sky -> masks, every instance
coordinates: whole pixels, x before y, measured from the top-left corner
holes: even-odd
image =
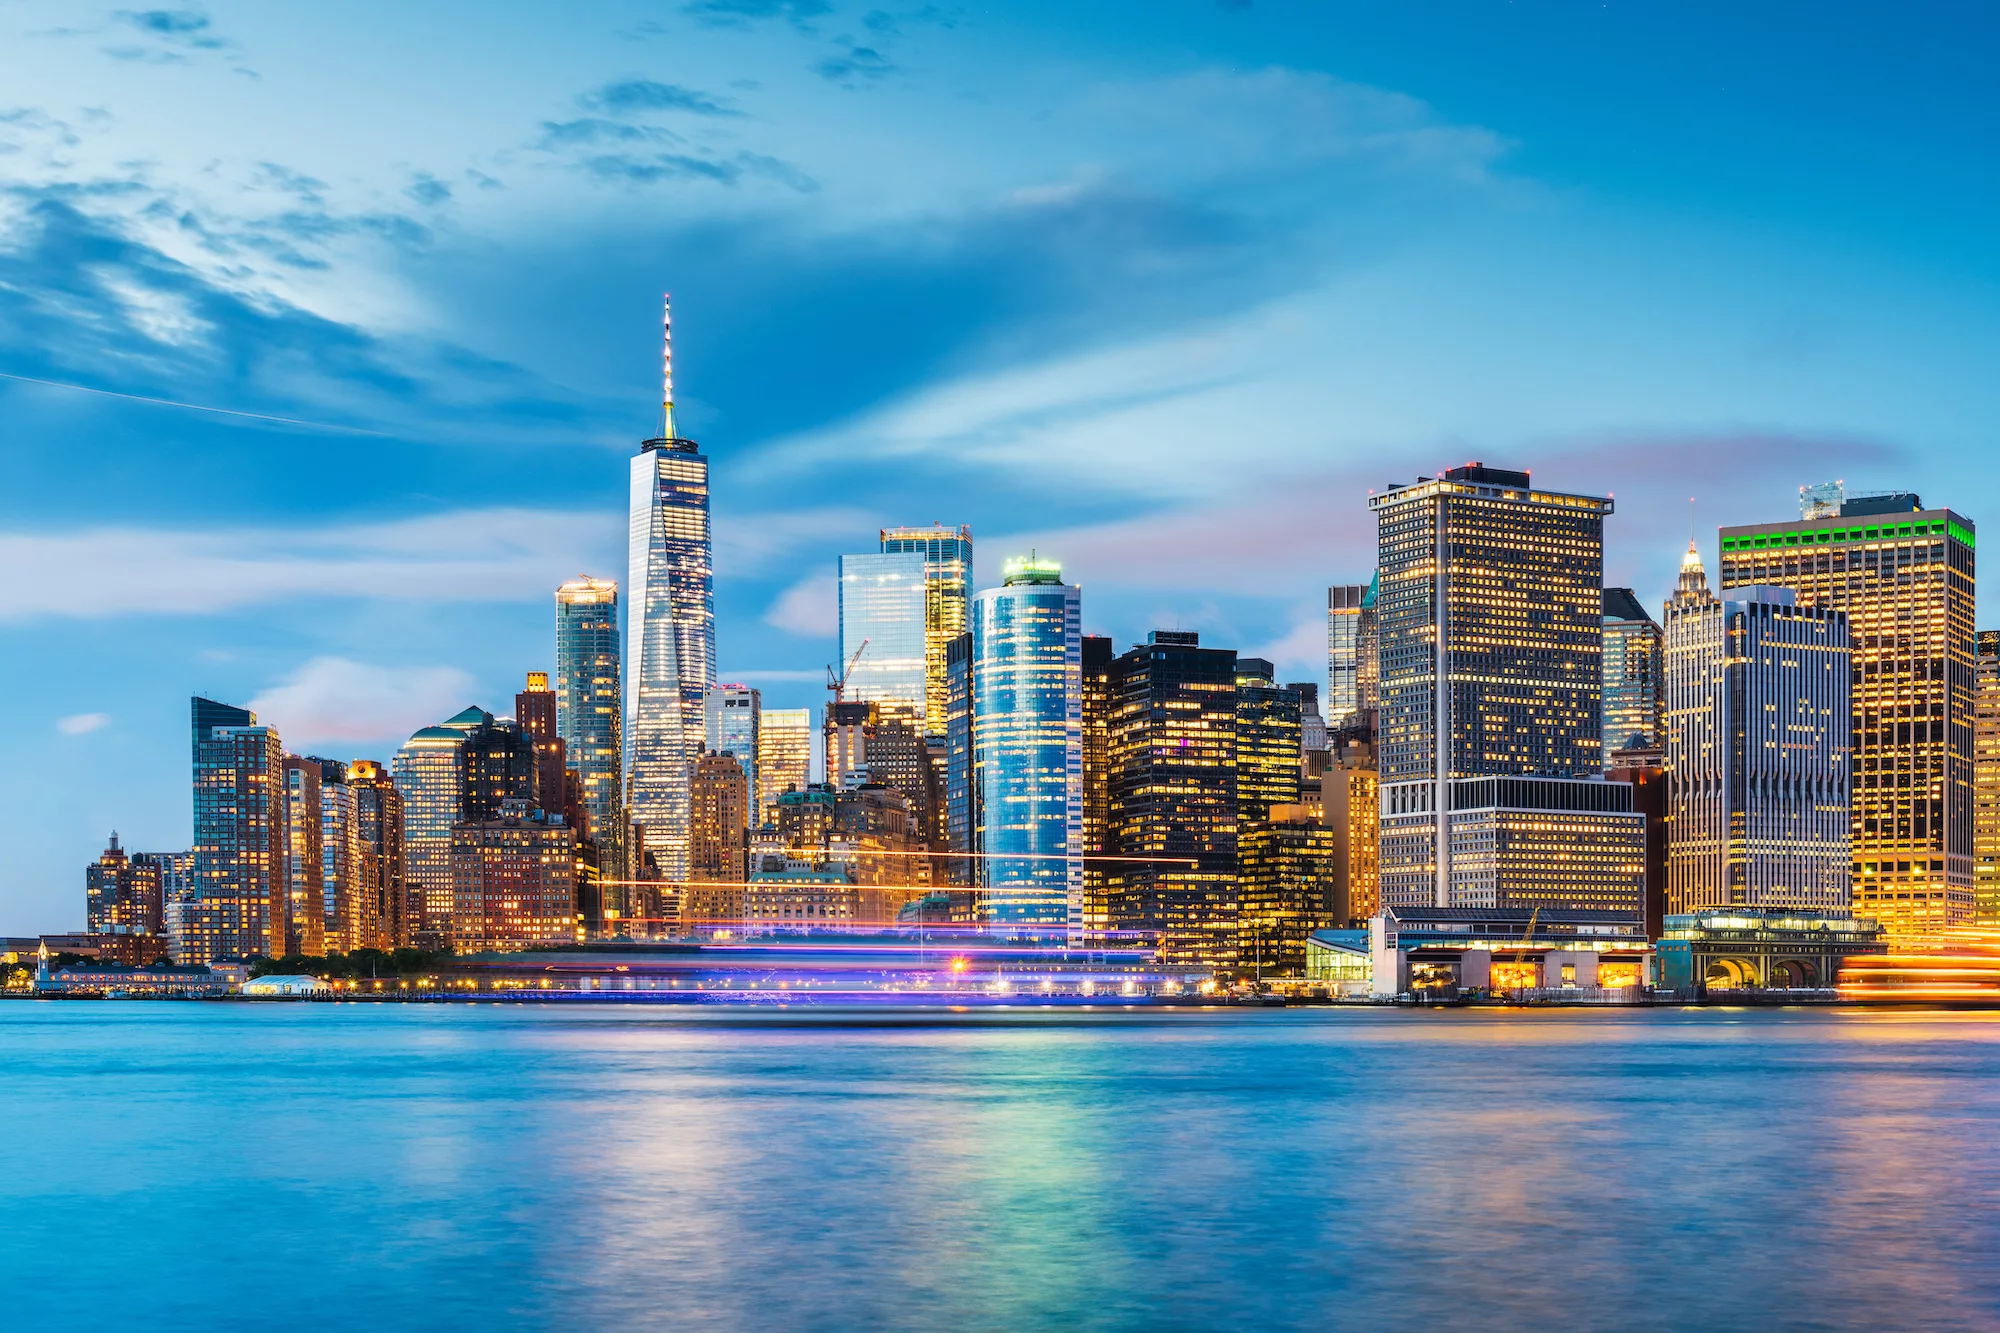
[[[1325,588],[1373,568],[1368,491],[1470,460],[1531,469],[1541,485],[1613,496],[1605,579],[1661,601],[1692,529],[1712,561],[1716,526],[1794,517],[1801,484],[1913,490],[1978,522],[1997,491],[1988,459],[2000,408],[2000,123],[1991,81],[2000,21],[1978,4],[1612,3],[1444,0],[1426,6],[1242,0],[854,6],[827,0],[685,0],[672,4],[248,3],[151,10],[0,0],[0,719],[0,934],[79,928],[85,868],[112,830],[141,851],[189,845],[188,695],[251,705],[300,753],[385,759],[411,731],[475,703],[506,714],[525,671],[552,668],[553,587],[579,572],[622,579],[626,458],[657,426],[659,296],[673,293],[678,424],[712,458],[719,668],[778,707],[817,704],[835,647],[834,559],[890,524],[970,524],[983,587],[1012,553],[1053,555],[1082,588],[1086,630],[1127,644],[1162,626],[1275,660],[1288,681],[1323,677]]]

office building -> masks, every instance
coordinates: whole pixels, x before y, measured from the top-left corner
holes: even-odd
[[[1382,907],[1420,906],[1642,911],[1644,822],[1631,808],[1629,789],[1602,781],[1603,527],[1612,500],[1534,487],[1527,473],[1473,463],[1371,496],[1379,527],[1380,831],[1379,868]]]
[[[1196,632],[1158,630],[1112,663],[1109,733],[1109,853],[1105,881],[1106,912],[1114,928],[1156,939],[1163,961],[1228,968],[1237,960],[1237,659],[1234,650],[1202,648]]]
[[[929,724],[926,611],[928,581],[927,557],[917,550],[840,556],[838,560],[839,634],[840,669],[846,672],[843,702],[875,704],[880,717],[912,722],[921,730]],[[830,769],[829,781],[839,781]]]
[[[666,880],[686,879],[688,821],[693,760],[703,735],[705,693],[716,680],[708,463],[695,442],[676,436],[673,417],[670,324],[665,324],[662,435],[643,443],[630,468],[629,554],[624,665],[627,674],[623,717],[624,765],[632,820],[642,828],[645,848]],[[627,858],[637,866],[640,849],[632,849]]]
[[[1273,806],[1295,804],[1300,800],[1302,776],[1302,701],[1294,689],[1275,685],[1273,664],[1263,659],[1238,657],[1236,665],[1236,787],[1238,820],[1243,824],[1266,820]]]
[[[983,917],[996,923],[1078,930],[1082,924],[1083,895],[1080,589],[1062,582],[1060,564],[1032,556],[1005,561],[1002,586],[980,592],[973,601],[973,748],[978,817],[979,879]]]
[[[826,784],[815,784],[781,793],[773,806],[773,824],[780,849],[787,855],[804,858],[816,865],[824,865],[833,837],[836,811],[836,792]]]
[[[1799,605],[1790,588],[1737,588],[1720,601],[1709,591],[1698,554],[1691,542],[1676,593],[1665,610],[1665,771],[1669,779],[1667,914],[1682,915],[1711,907],[1740,906],[1846,911],[1850,903],[1850,655],[1847,616],[1836,609]]]
[[[969,629],[970,578],[974,560],[970,527],[928,527],[889,528],[880,531],[880,551],[886,555],[921,554],[924,559],[925,581],[924,633],[925,641],[926,711],[925,734],[936,739],[945,735],[948,688],[946,682],[948,645]]]
[[[287,858],[285,880],[289,896],[287,953],[318,957],[326,953],[321,760],[286,754],[283,760]]]
[[[973,640],[969,631],[956,636],[946,648],[945,774],[943,783],[945,812],[943,821],[945,847],[956,855],[943,862],[942,882],[958,887],[976,884],[977,792],[973,761]]]
[[[1236,951],[1238,968],[1258,978],[1303,975],[1307,938],[1316,931],[1346,926],[1350,911],[1341,899],[1340,851],[1335,831],[1324,826],[1319,808],[1293,804],[1274,807],[1266,820],[1245,824],[1239,835],[1239,904]]]
[[[1114,927],[1114,915],[1107,876],[1112,866],[1112,761],[1111,730],[1115,704],[1113,640],[1103,636],[1085,636],[1080,640],[1082,749],[1083,755],[1083,815],[1082,826],[1084,901],[1082,928],[1086,938],[1103,940]]]
[[[287,952],[290,901],[287,872],[287,818],[283,748],[275,729],[255,724],[253,713],[196,697],[191,701],[196,733],[194,748],[194,848],[199,899],[189,921],[194,957],[176,957],[178,963],[206,963],[224,957],[282,956]]]
[[[131,857],[121,848],[115,831],[107,847],[86,871],[87,931],[94,935],[138,935],[165,938],[164,906],[159,865],[144,855]]]
[[[2000,630],[1978,631],[1975,640],[1974,711],[1974,918],[1981,925],[2000,925]]]
[[[498,723],[491,714],[473,705],[441,724],[419,730],[398,751],[392,762],[395,785],[401,795],[405,869],[411,895],[412,940],[428,947],[442,947],[450,941],[453,897],[451,862],[452,830],[457,824],[491,819],[505,800],[535,800],[536,760],[532,744],[514,723]]]
[[[1323,717],[1329,729],[1351,728],[1362,722],[1376,708],[1379,671],[1376,656],[1377,634],[1377,581],[1364,585],[1336,585],[1328,588],[1328,681]]]
[[[549,685],[548,672],[526,672],[525,689],[516,695],[515,721],[521,737],[530,749],[535,773],[535,793],[540,806],[551,813],[562,814],[573,831],[582,831],[566,815],[569,793],[567,748],[560,736],[558,697]]]
[[[556,593],[556,730],[564,745],[566,766],[577,774],[590,837],[600,846],[610,879],[623,879],[622,836],[625,827],[621,745],[622,711],[617,585],[615,581],[581,576],[561,584]]]
[[[1333,924],[1338,928],[1373,917],[1380,908],[1378,850],[1379,798],[1378,774],[1372,756],[1356,749],[1330,762],[1321,775],[1322,821],[1333,837],[1332,898],[1336,914],[1345,913]]]
[[[355,876],[358,895],[371,900],[379,936],[386,940],[385,948],[412,945],[421,924],[422,898],[408,876],[404,801],[391,772],[377,761],[357,760],[347,765],[346,784],[354,801],[355,839],[361,853]]]
[[[1974,527],[1947,508],[1926,509],[1914,494],[1843,497],[1837,516],[1725,528],[1721,532],[1722,589],[1767,585],[1794,589],[1799,606],[1845,612],[1852,646],[1851,734],[1853,911],[1880,921],[1890,935],[1918,933],[1967,922],[1973,914],[1973,761]]]
[[[507,798],[485,818],[463,822],[452,829],[449,860],[454,902],[452,912],[454,947],[461,952],[514,949],[573,941],[577,936],[572,831],[561,820],[525,798]]]
[[[1603,712],[1602,735],[1607,768],[1613,751],[1659,744],[1663,633],[1629,587],[1603,589]]]
[[[698,758],[692,788],[692,818],[690,834],[690,883],[695,887],[718,882],[740,883],[747,872],[749,785],[742,765],[733,753],[704,754]]]
[[[813,740],[812,709],[760,709],[758,733],[759,798],[761,805],[757,817],[759,823],[769,820],[771,810],[780,795],[787,791],[804,791],[811,783]]]
[[[758,773],[758,749],[761,730],[761,693],[757,689],[740,684],[718,684],[709,690],[705,701],[704,728],[706,749],[711,753],[733,755],[743,768],[747,781],[749,818],[752,824],[760,822],[763,802]]]

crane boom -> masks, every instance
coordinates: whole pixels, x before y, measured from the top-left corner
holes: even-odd
[[[842,702],[847,683],[860,657],[869,643],[868,639],[864,638],[853,654],[847,660],[844,668],[836,678],[833,666],[827,666],[828,688],[832,693],[836,704]]]

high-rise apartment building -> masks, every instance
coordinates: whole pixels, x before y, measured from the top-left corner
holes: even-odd
[[[226,957],[283,956],[287,950],[289,921],[284,755],[275,729],[256,725],[250,712],[198,698],[191,701],[196,733],[194,749],[194,848],[200,899],[190,920],[193,955],[176,961],[207,962]],[[245,718],[248,723],[218,722],[218,718]]]
[[[393,761],[395,785],[402,796],[407,876],[417,900],[413,932],[420,942],[435,947],[451,941],[453,904],[451,870],[452,829],[458,824],[492,819],[504,800],[536,801],[537,769],[533,743],[514,722],[499,722],[487,711],[472,705],[441,724],[419,730],[398,751]]]
[[[1301,799],[1302,705],[1297,691],[1275,684],[1273,664],[1263,659],[1238,657],[1236,664],[1236,793],[1238,821],[1243,825],[1268,819],[1273,806],[1295,804]]]
[[[564,814],[568,795],[568,769],[567,748],[560,736],[558,697],[550,687],[548,672],[526,672],[525,689],[517,693],[515,719],[520,734],[532,752],[537,800],[543,809],[556,814]]]
[[[359,760],[347,766],[347,785],[353,795],[357,840],[361,852],[355,877],[359,896],[367,905],[355,910],[356,931],[361,921],[372,915],[375,920],[377,937],[387,942],[373,947],[398,947],[413,944],[422,926],[422,898],[410,879],[406,851],[406,822],[404,798],[391,774],[375,761]]]
[[[453,944],[461,953],[573,942],[577,935],[573,834],[558,814],[551,814],[524,798],[508,798],[482,818],[461,823],[452,830],[449,860],[453,889]]]
[[[1853,911],[1878,920],[1890,934],[1921,932],[1966,922],[1973,915],[1974,607],[1974,525],[1947,508],[1925,509],[1915,494],[1844,497],[1837,515],[1721,529],[1722,589],[1765,585],[1792,588],[1800,606],[1846,612],[1853,655],[1851,707]]]
[[[376,872],[361,838],[355,792],[348,784],[346,763],[318,758],[320,769],[320,875],[325,939],[328,950],[344,952],[363,947],[384,948],[388,943],[375,893]]]
[[[1847,911],[1850,902],[1849,791],[1850,654],[1847,616],[1833,608],[1800,606],[1788,588],[1739,588],[1720,601],[1709,591],[1698,553],[1690,542],[1677,591],[1665,610],[1664,757],[1668,806],[1666,913],[1684,914],[1722,905]]]
[[[1569,908],[1642,913],[1645,821],[1631,810],[1630,788],[1602,781],[1602,543],[1611,500],[1536,488],[1527,473],[1474,463],[1371,496],[1379,527],[1380,789],[1380,891],[1384,907]]]
[[[326,953],[321,760],[288,754],[283,758],[287,859],[285,882],[289,893],[287,952],[317,957]]]
[[[969,629],[970,576],[974,562],[970,527],[929,526],[881,529],[880,549],[883,554],[922,554],[925,562],[925,613],[926,735],[935,738],[944,736],[946,726],[947,672],[946,657],[949,644]]]
[[[1329,729],[1351,728],[1376,708],[1379,673],[1376,660],[1377,628],[1376,606],[1377,584],[1373,580],[1367,585],[1336,585],[1328,588],[1328,683],[1323,715]]]
[[[698,757],[692,788],[692,818],[690,836],[690,894],[703,887],[720,883],[741,884],[747,872],[749,782],[742,763],[732,753],[709,753]]]
[[[704,728],[703,702],[716,674],[708,462],[694,441],[677,437],[673,424],[670,323],[665,325],[662,436],[643,442],[630,467],[628,596],[624,664],[627,674],[623,717],[624,767],[632,818],[642,828],[645,846],[668,881],[686,879],[691,769]],[[641,849],[632,849],[627,860],[637,866]]]
[[[1611,755],[1619,750],[1650,747],[1659,743],[1663,633],[1630,588],[1603,589],[1603,746],[1608,768]]]
[[[761,809],[753,816],[760,823],[767,822],[779,796],[788,791],[804,791],[811,783],[813,736],[812,709],[761,709],[758,732],[758,760]]]
[[[1081,929],[1083,904],[1083,797],[1079,588],[1062,582],[1060,564],[1031,556],[1005,561],[1002,586],[980,592],[973,601],[973,752],[978,814],[979,880],[983,918],[997,923]]]
[[[758,777],[758,749],[761,730],[761,692],[747,685],[722,683],[710,688],[705,703],[705,742],[708,753],[733,755],[743,768],[748,786],[748,816],[752,825],[760,822],[763,801]]]
[[[1974,733],[1974,918],[1981,925],[2000,925],[2000,630],[1979,631],[1975,637]]]
[[[105,850],[86,870],[87,930],[92,934],[120,934],[158,936],[164,945],[165,922],[160,866],[146,855],[130,856],[122,849],[114,831]]]
[[[929,578],[925,554],[915,551],[842,555],[838,558],[839,654],[848,679],[842,696],[845,703],[873,703],[882,718],[929,726],[926,614]],[[829,770],[829,781],[839,781]]]
[[[622,834],[625,826],[621,752],[622,710],[617,586],[615,581],[581,576],[561,584],[556,593],[556,730],[564,744],[566,764],[579,775],[581,802],[589,820],[589,835],[602,847],[609,879],[623,879]]]
[[[1113,928],[1155,937],[1163,960],[1225,967],[1234,963],[1237,932],[1237,656],[1233,650],[1202,648],[1196,632],[1158,630],[1112,663],[1109,733],[1109,859],[1105,877],[1106,911]]]

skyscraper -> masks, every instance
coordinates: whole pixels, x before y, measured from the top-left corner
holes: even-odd
[[[564,582],[556,591],[556,729],[565,746],[566,764],[578,774],[591,835],[606,852],[609,878],[622,879],[621,836],[624,826],[621,742],[622,718],[617,586],[615,581],[581,577]]]
[[[848,671],[844,702],[876,704],[880,717],[897,719],[924,728],[929,717],[926,618],[928,579],[926,556],[916,550],[882,554],[841,555],[838,560],[840,661]]]
[[[1890,934],[1925,931],[1964,922],[1973,915],[1974,528],[1950,509],[1925,509],[1914,494],[1844,497],[1837,516],[1721,529],[1722,588],[1770,585],[1794,589],[1799,605],[1846,612],[1853,651],[1852,726],[1852,865],[1855,914],[1878,919]]]
[[[287,857],[285,880],[289,896],[288,952],[316,956],[326,953],[321,760],[286,754],[283,758]]]
[[[1850,904],[1849,785],[1850,658],[1847,617],[1836,609],[1799,606],[1790,588],[1745,588],[1723,602],[1710,594],[1696,548],[1690,543],[1675,596],[1665,609],[1665,769],[1668,796],[1667,913],[1684,914],[1718,906],[1795,907],[1845,912]]]
[[[804,791],[811,781],[813,724],[811,708],[762,710],[760,715],[758,749],[760,799],[764,807],[752,816],[759,823],[767,822],[779,796],[786,791]]]
[[[1595,909],[1642,913],[1645,821],[1632,811],[1630,787],[1602,781],[1602,540],[1612,500],[1538,489],[1526,473],[1474,463],[1370,497],[1379,525],[1380,780],[1381,784],[1380,887],[1383,906]]]
[[[517,948],[528,945],[551,945],[577,938],[573,835],[559,814],[550,814],[525,798],[508,798],[482,817],[459,824],[451,832],[449,860],[453,890],[453,943],[460,952]]]
[[[1237,656],[1233,650],[1202,648],[1196,632],[1158,630],[1112,663],[1109,733],[1109,832],[1105,892],[1112,928],[1151,934],[1168,962],[1225,966],[1234,962],[1238,923]]]
[[[282,744],[274,728],[255,725],[253,713],[196,697],[192,702],[194,729],[194,848],[200,897],[190,918],[194,943],[190,956],[176,961],[208,962],[217,958],[258,955],[281,957],[287,951],[289,916],[286,849],[286,806]]]
[[[974,655],[973,639],[969,631],[954,638],[946,649],[945,767],[943,786],[945,844],[949,851],[960,854],[943,862],[942,882],[961,887],[976,884],[977,792],[973,759]]]
[[[1974,839],[1975,920],[1982,925],[2000,925],[2000,630],[1979,631],[1975,638]]]
[[[1603,590],[1603,743],[1607,767],[1614,751],[1658,745],[1661,704],[1662,632],[1630,588],[1608,588]]]
[[[703,702],[707,689],[716,681],[708,463],[696,443],[674,433],[670,321],[664,324],[662,434],[643,443],[631,463],[628,592],[625,650],[624,767],[632,816],[666,880],[686,879],[691,769],[703,731]],[[639,849],[630,850],[628,861],[638,865]]]
[[[535,773],[535,791],[538,802],[544,810],[557,814],[564,813],[567,793],[567,748],[559,733],[559,712],[557,696],[550,688],[547,672],[526,672],[525,689],[517,693],[515,717],[520,732],[532,751]]]
[[[1278,806],[1270,818],[1245,827],[1239,836],[1239,907],[1236,950],[1239,962],[1260,976],[1297,975],[1303,971],[1306,938],[1316,930],[1345,927],[1349,913],[1346,902],[1340,900],[1339,846],[1336,832],[1322,825],[1319,809],[1298,805]]]
[[[973,553],[970,527],[948,528],[937,524],[929,528],[915,527],[882,529],[879,536],[882,554],[920,553],[925,559],[925,605],[926,735],[942,738],[946,728],[946,655],[949,643],[968,630],[970,587]]]
[[[743,884],[747,873],[749,783],[742,764],[733,753],[706,753],[698,758],[693,779],[689,888],[684,910],[691,917],[725,920],[730,914],[725,905],[727,886]]]
[[[982,916],[995,923],[1081,929],[1083,904],[1080,589],[1062,582],[1060,564],[1030,556],[1005,562],[1002,587],[981,591],[973,601],[973,750],[978,809]]]
[[[1112,832],[1112,767],[1111,730],[1115,701],[1113,640],[1102,636],[1084,636],[1081,641],[1081,708],[1084,806],[1082,829],[1084,864],[1084,932],[1087,937],[1102,938],[1112,927],[1115,914],[1108,890]]]
[[[725,684],[714,685],[708,692],[705,704],[705,744],[709,753],[734,755],[744,770],[748,795],[748,817],[753,825],[761,821],[762,797],[760,793],[758,771],[758,748],[761,729],[761,692],[743,684]]]
[[[1299,802],[1301,789],[1302,719],[1298,692],[1275,684],[1273,664],[1264,659],[1239,657],[1236,662],[1236,798],[1239,825],[1266,820],[1273,806]]]
[[[91,934],[128,934],[160,937],[160,954],[165,954],[164,915],[160,867],[155,860],[144,855],[131,857],[120,847],[115,831],[98,859],[86,869],[87,929]]]
[[[355,917],[371,914],[377,919],[377,936],[387,941],[376,948],[412,945],[422,922],[422,902],[409,877],[406,852],[405,803],[392,777],[376,761],[358,760],[347,767],[347,784],[354,796],[357,839],[363,852],[356,878],[360,893],[373,901]]]
[[[1328,588],[1328,685],[1323,717],[1329,729],[1355,726],[1357,719],[1376,706],[1375,698],[1376,584],[1335,586]]]
[[[485,821],[495,816],[503,800],[535,800],[536,764],[532,743],[515,723],[498,723],[491,714],[473,705],[441,724],[419,730],[398,751],[393,761],[395,785],[402,796],[408,878],[417,897],[421,920],[413,927],[420,942],[434,948],[450,942],[452,929],[451,830],[460,823]]]
[[[320,763],[321,887],[328,950],[350,951],[361,947],[386,948],[389,942],[373,853],[363,842],[356,792],[348,782],[348,765],[323,758]]]

